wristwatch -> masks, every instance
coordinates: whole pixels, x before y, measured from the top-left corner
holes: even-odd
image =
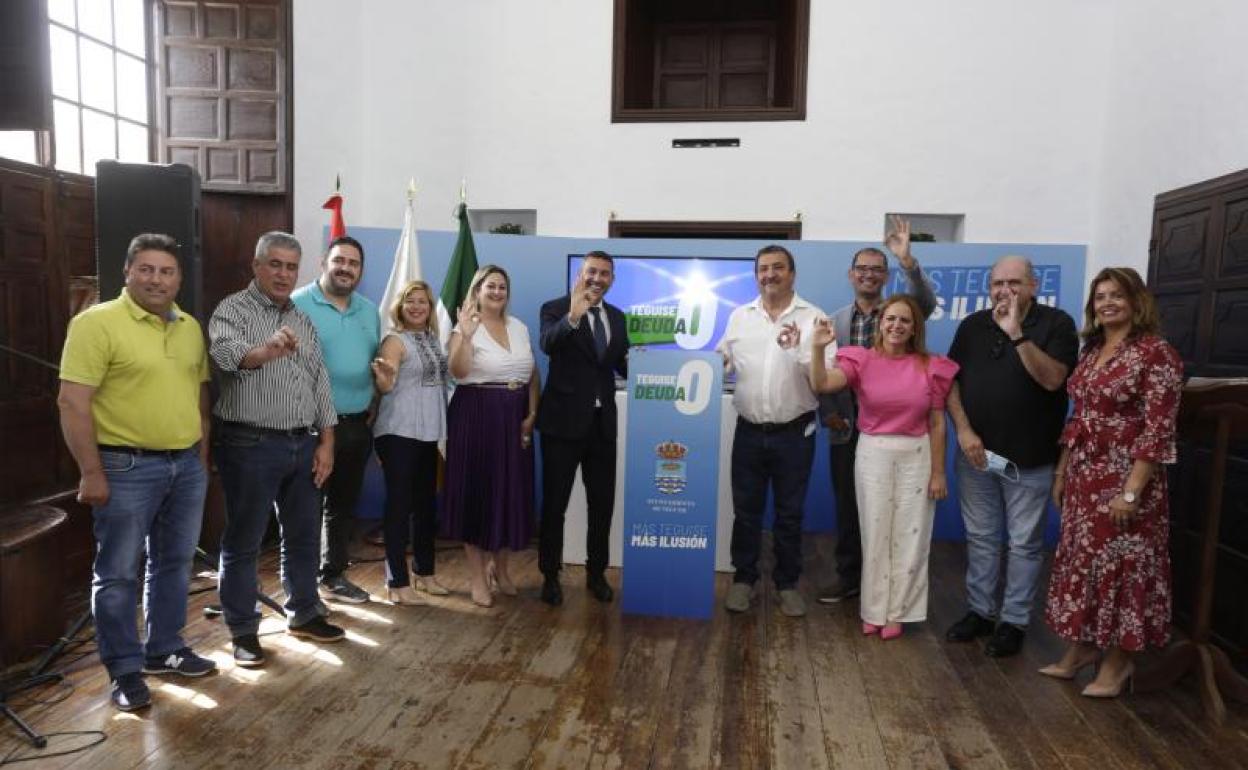
[[[1011,340],[1012,346],[1016,348],[1029,341],[1030,339],[1026,334],[1022,334],[1017,338]]]
[[[1127,490],[1123,490],[1122,497],[1123,501],[1129,504],[1133,504],[1137,503],[1138,499],[1137,493],[1133,491]]]

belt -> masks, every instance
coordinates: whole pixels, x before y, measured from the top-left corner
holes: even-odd
[[[319,431],[315,427],[307,426],[286,429],[270,428],[235,422],[221,422],[221,427],[227,429],[234,429],[246,431],[256,431],[264,434],[287,437],[299,437],[309,435],[317,435]]]
[[[486,383],[467,383],[466,385],[470,387],[476,387],[492,389],[518,390],[528,386],[528,382],[517,380],[510,380],[506,382]]]
[[[186,452],[196,451],[198,448],[198,443],[189,447],[181,449],[152,449],[137,447],[116,445],[98,444],[98,450],[105,451],[128,454],[138,456],[160,456],[173,457]]]
[[[338,414],[338,422],[362,422],[366,421],[369,415],[368,410],[349,414]]]
[[[775,433],[797,428],[803,428],[815,419],[815,412],[811,411],[803,414],[796,418],[787,422],[781,423],[757,423],[751,422],[742,417],[738,416],[738,424],[743,425],[758,431],[765,433]]]

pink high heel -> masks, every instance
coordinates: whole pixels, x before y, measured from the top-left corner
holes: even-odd
[[[886,641],[898,638],[903,634],[903,627],[901,623],[887,623],[881,630],[880,635],[881,639]]]
[[[880,631],[880,626],[875,625],[864,621],[862,624],[862,632],[864,636],[870,636],[876,634]]]

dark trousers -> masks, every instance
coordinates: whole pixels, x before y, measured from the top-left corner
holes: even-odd
[[[392,435],[384,435],[376,438],[376,448],[382,464],[386,488],[384,515],[384,531],[387,583],[391,588],[410,585],[410,576],[405,559],[409,541],[413,548],[413,570],[418,576],[434,575],[435,541],[437,527],[436,504],[437,442],[428,442]]]
[[[318,438],[313,435],[288,436],[240,425],[216,425],[212,439],[226,504],[226,522],[220,552],[219,594],[226,623],[233,638],[257,633],[261,614],[256,610],[258,554],[276,504],[281,536],[280,569],[287,600],[284,605],[290,625],[300,625],[318,617],[316,579],[320,492],[313,484],[312,465]]]
[[[854,476],[854,460],[860,432],[854,429],[847,444],[829,445],[831,477],[835,496],[838,538],[835,547],[836,569],[842,583],[849,586],[858,586],[861,580],[862,558],[861,537]]]
[[[773,431],[765,431],[739,418],[734,436],[731,466],[734,520],[731,542],[731,555],[735,571],[734,582],[753,584],[759,579],[758,562],[761,550],[763,515],[769,487],[773,495],[775,517],[773,532],[775,563],[773,578],[776,588],[782,590],[794,587],[801,573],[801,542],[803,510],[815,449],[814,434],[805,435],[805,423]]]
[[[599,408],[590,432],[583,438],[569,439],[542,434],[541,438],[543,503],[540,527],[539,566],[544,576],[550,578],[557,577],[562,564],[565,516],[577,468],[580,467],[587,498],[587,572],[589,576],[602,575],[608,564],[610,533],[616,481],[616,440],[614,436],[608,438],[602,422],[602,412]]]
[[[322,580],[340,575],[347,570],[349,560],[349,546],[354,533],[354,511],[359,499],[366,465],[372,451],[372,430],[364,419],[342,418],[335,427],[333,471],[325,483],[322,510],[322,526],[320,576]]]

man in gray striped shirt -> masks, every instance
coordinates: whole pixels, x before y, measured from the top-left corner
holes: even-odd
[[[259,238],[253,262],[254,280],[247,288],[222,300],[209,321],[209,355],[219,378],[220,396],[215,406],[214,449],[226,499],[227,519],[222,541],[219,590],[224,616],[232,636],[235,662],[242,666],[262,666],[265,656],[258,642],[257,557],[275,502],[281,527],[281,567],[287,598],[288,633],[324,643],[341,640],[344,630],[325,621],[318,611],[317,579],[320,545],[320,488],[333,470],[335,410],[319,343],[312,321],[289,300],[297,278],[302,249],[294,236],[272,231]]]

